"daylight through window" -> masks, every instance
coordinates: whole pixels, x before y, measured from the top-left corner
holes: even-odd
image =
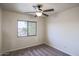
[[[18,21],[18,36],[36,36],[37,32],[36,34],[37,30],[37,22],[33,21]]]

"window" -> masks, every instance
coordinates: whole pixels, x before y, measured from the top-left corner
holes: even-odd
[[[37,32],[36,28],[37,30],[37,23],[33,21],[28,21],[27,24],[28,25],[27,28],[28,33],[27,31],[28,35],[29,36],[34,36],[38,33],[35,32]]]
[[[27,36],[27,22],[25,21],[18,21],[18,36]]]
[[[18,21],[18,36],[36,36],[37,35],[36,31],[37,33],[37,22],[33,21]]]

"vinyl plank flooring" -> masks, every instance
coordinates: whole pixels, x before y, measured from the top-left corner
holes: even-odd
[[[27,48],[14,51],[5,53],[5,54],[2,55],[4,56],[69,56],[69,55],[65,53],[54,48],[44,44],[40,45]]]

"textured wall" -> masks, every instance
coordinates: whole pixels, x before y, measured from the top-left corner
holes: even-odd
[[[1,29],[1,25],[2,21],[1,23],[2,19],[2,10],[0,8],[0,53],[2,49],[2,34]]]
[[[18,13],[7,11],[3,11],[3,15],[1,16],[3,16],[3,20],[2,23],[3,23],[2,27],[2,31],[3,35],[2,33],[3,37],[3,43],[2,44],[3,48],[3,52],[12,51],[13,50],[20,49],[32,46],[36,45],[41,44],[44,42],[44,34],[45,36],[44,31],[45,27],[44,29],[45,25],[44,20],[43,18],[36,18],[32,16],[20,14]],[[17,20],[26,20],[33,21],[37,21],[37,36],[23,37],[21,37],[17,38]]]
[[[79,51],[78,53],[79,50],[78,45],[79,47],[79,7],[74,7],[76,8],[69,9],[57,14],[55,14],[49,17],[46,23],[47,25],[47,32],[46,30],[47,34],[47,44],[52,46],[58,49],[67,53],[71,55],[79,55]]]

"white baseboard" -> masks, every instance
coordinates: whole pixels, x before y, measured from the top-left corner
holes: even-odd
[[[72,56],[72,55],[58,48],[47,43],[44,43],[47,45],[54,48],[63,52],[71,56]]]
[[[14,49],[8,50],[1,52],[4,54],[8,52],[14,51],[26,48],[39,45],[43,44],[45,43],[37,43],[39,44],[34,44],[30,46],[18,48]]]

